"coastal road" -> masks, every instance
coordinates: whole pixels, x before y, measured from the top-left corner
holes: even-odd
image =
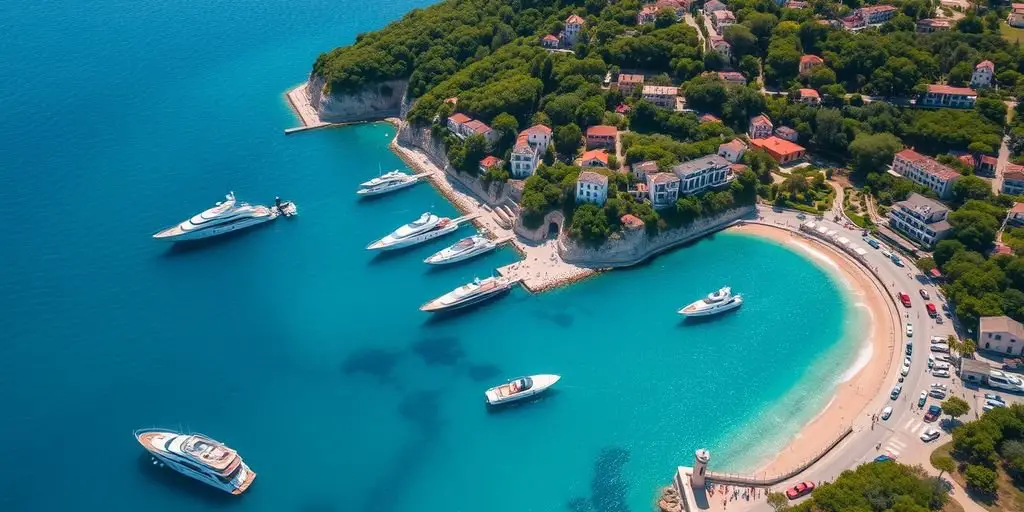
[[[957,378],[939,378],[933,376],[927,366],[931,337],[954,335],[951,319],[939,324],[928,315],[924,305],[931,301],[942,312],[943,303],[938,286],[926,279],[909,261],[899,268],[879,251],[860,243],[868,251],[865,262],[875,270],[890,298],[901,292],[911,295],[911,307],[893,306],[900,316],[895,336],[895,345],[886,382],[878,394],[853,422],[854,432],[820,461],[792,480],[774,486],[773,490],[779,491],[803,481],[821,482],[834,480],[841,472],[872,460],[879,455],[887,454],[902,462],[928,464],[928,456],[933,448],[950,440],[948,430],[943,429],[939,439],[926,444],[918,438],[925,429],[945,427],[943,421],[927,423],[922,419],[928,406],[939,403],[937,399],[929,397],[923,408],[917,406],[920,392],[929,390],[932,383],[944,383],[952,392],[973,402]],[[759,207],[765,222],[795,227],[802,223],[795,212],[778,212],[766,207]],[[889,391],[897,384],[904,356],[904,345],[909,339],[913,344],[910,371],[902,384],[902,392],[896,400],[890,400]],[[817,222],[856,242],[861,239],[861,230],[848,228],[828,220]],[[872,424],[871,415],[880,413],[885,406],[893,406],[890,419]],[[751,505],[750,510],[772,510],[762,501]],[[913,323],[914,333],[912,337],[905,336],[905,322]],[[930,295],[930,300],[924,300],[919,293],[924,288]]]

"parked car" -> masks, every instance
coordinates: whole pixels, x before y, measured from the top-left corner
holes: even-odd
[[[927,303],[926,305],[926,309],[929,316],[935,318],[937,317],[937,311],[936,306],[932,303]]]
[[[905,352],[908,356],[912,355],[913,349],[913,342],[909,340],[906,344],[905,348]]]
[[[899,299],[904,306],[905,307],[910,308],[911,306],[910,296],[906,293],[900,292],[898,296],[899,296]]]
[[[919,292],[922,298],[926,300],[930,300],[930,296],[928,292],[924,289],[920,289]]]
[[[936,370],[949,370],[950,368],[950,364],[945,362],[936,362],[934,366],[935,371]]]
[[[933,352],[948,353],[949,351],[949,346],[945,344],[935,344],[931,345],[930,350]]]
[[[945,378],[949,378],[950,374],[948,370],[933,370],[932,375],[935,377]]]
[[[934,316],[936,323],[941,325],[942,324],[944,323],[943,317],[939,315]]]
[[[935,440],[940,437],[940,433],[937,429],[929,428],[925,432],[921,434],[920,438],[923,442],[927,443]]]
[[[922,391],[920,394],[918,402],[918,406],[919,408],[923,408],[927,400],[928,395],[926,391]]]
[[[999,407],[1006,407],[1006,406],[1005,402],[993,400],[986,400],[985,405],[988,405],[994,407],[994,408]]]
[[[983,396],[987,400],[992,400],[1005,403],[1005,401],[1000,395],[987,393]]]
[[[937,420],[942,413],[941,407],[937,405],[930,405],[924,417],[924,422],[931,422]]]
[[[948,337],[938,336],[932,336],[930,339],[930,344],[948,344]]]
[[[936,382],[932,384],[931,383],[931,388],[934,389],[939,389],[943,391],[947,391],[948,387],[944,384]]]
[[[892,389],[890,396],[892,400],[896,400],[900,394],[902,390],[902,385],[898,384]]]
[[[942,400],[946,398],[946,396],[947,396],[945,391],[941,389],[934,389],[934,388],[930,391],[929,392],[929,396]]]
[[[791,500],[793,500],[808,494],[814,490],[815,486],[814,482],[806,481],[798,484],[786,490],[786,496]]]
[[[906,325],[906,336],[911,337],[913,336],[914,331],[913,324],[908,322]]]
[[[905,377],[909,374],[910,368],[910,367],[909,363],[905,361],[901,369],[901,374],[904,378]]]

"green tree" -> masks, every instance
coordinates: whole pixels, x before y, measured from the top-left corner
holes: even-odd
[[[946,262],[952,259],[955,254],[966,250],[964,244],[957,240],[949,239],[938,242],[933,253],[933,257],[940,268],[944,266]]]
[[[970,409],[969,404],[963,399],[957,396],[951,396],[943,401],[941,405],[943,412],[952,418],[955,419],[968,413]]]
[[[822,109],[817,112],[815,119],[816,128],[814,138],[815,143],[831,151],[839,153],[844,153],[848,145],[848,140],[845,123],[841,114],[837,109]]]
[[[954,182],[953,187],[953,202],[956,204],[962,204],[972,199],[983,200],[989,199],[992,195],[990,183],[976,176],[964,176]]]
[[[579,127],[574,122],[570,124],[558,127],[554,132],[554,144],[557,152],[566,158],[571,158],[575,155],[581,144],[582,133]]]
[[[579,126],[592,126],[600,123],[604,114],[604,106],[603,101],[599,98],[595,98],[580,105],[575,111],[576,117],[576,121]]]
[[[783,512],[789,510],[789,501],[785,494],[778,492],[770,492],[766,497],[768,505],[776,512]]]
[[[936,267],[936,261],[931,257],[923,257],[918,259],[915,263],[918,269],[925,273],[929,272]]]
[[[474,134],[466,138],[464,143],[465,151],[465,156],[461,170],[468,173],[475,174],[479,172],[479,163],[483,158],[487,156],[487,143],[484,137],[478,134]]]
[[[943,473],[949,473],[953,472],[956,468],[956,463],[951,457],[947,456],[939,456],[933,458],[931,462],[935,468],[940,470],[939,478],[940,476],[940,479]]]
[[[835,72],[827,67],[823,66],[818,66],[812,70],[808,76],[808,85],[812,88],[817,89],[821,89],[825,87],[836,83],[837,79]]]
[[[949,85],[961,87],[967,85],[973,74],[973,68],[969,62],[960,62],[954,66],[949,72],[947,80]]]
[[[503,112],[495,117],[491,123],[491,128],[501,133],[501,136],[496,147],[496,153],[501,154],[505,152],[514,142],[519,130],[519,124],[517,119],[512,115]]]
[[[758,38],[751,32],[749,28],[743,25],[736,24],[727,26],[724,31],[723,38],[731,45],[734,56],[741,57],[756,54],[759,50],[759,45]]]
[[[590,244],[598,245],[606,239],[610,232],[610,228],[608,222],[607,217],[600,208],[591,203],[586,203],[576,208],[574,212],[570,230],[572,236]]]
[[[852,159],[852,165],[855,171],[862,175],[883,170],[885,166],[891,162],[896,152],[902,148],[902,144],[898,138],[892,134],[883,132],[872,134],[858,133],[849,147]]]
[[[1005,123],[1007,112],[1007,107],[1000,99],[994,98],[981,97],[976,100],[975,106],[975,110],[987,119],[996,124],[1001,126]]]
[[[968,465],[964,473],[964,475],[968,488],[986,494],[994,494],[998,489],[997,475],[994,471],[983,466],[975,465]]]

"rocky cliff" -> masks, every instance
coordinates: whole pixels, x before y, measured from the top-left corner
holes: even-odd
[[[357,92],[340,94],[324,94],[324,78],[312,73],[307,84],[307,92],[311,105],[317,112],[321,120],[332,123],[377,120],[381,120],[387,117],[401,117],[402,107],[408,84],[407,80],[392,80],[369,86]]]
[[[559,237],[559,251],[563,260],[582,266],[591,267],[621,267],[634,265],[674,246],[720,230],[736,220],[746,217],[752,217],[755,210],[753,205],[730,210],[713,217],[703,218],[681,228],[664,231],[654,236],[648,235],[644,229],[625,229],[611,237],[597,248],[581,244],[564,235]]]

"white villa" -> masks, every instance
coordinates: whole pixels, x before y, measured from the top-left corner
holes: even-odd
[[[607,199],[608,185],[608,180],[607,176],[591,171],[582,171],[577,179],[576,194],[576,202],[579,203],[587,202],[594,203],[601,207]]]

